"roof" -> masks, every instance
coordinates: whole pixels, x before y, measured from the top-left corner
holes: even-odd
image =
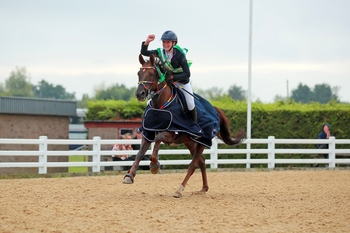
[[[76,112],[77,106],[77,102],[69,100],[63,100],[43,99],[37,98],[15,97],[11,97],[5,96],[0,98],[0,114],[21,114],[40,115],[44,115],[67,116],[74,116],[78,113]]]

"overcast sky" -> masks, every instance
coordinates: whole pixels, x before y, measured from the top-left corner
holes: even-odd
[[[226,91],[233,85],[241,86],[244,90],[248,90],[249,6],[249,0],[194,1],[182,0],[172,1],[138,0],[119,1],[75,0],[0,0],[0,82],[3,83],[17,67],[25,67],[30,75],[32,84],[36,84],[43,79],[55,85],[61,85],[69,92],[75,92],[78,99],[84,94],[93,95],[95,88],[107,87],[116,84],[125,84],[128,88],[137,86],[138,57],[141,43],[151,33],[156,34],[156,40],[150,44],[150,49],[155,49],[161,46],[160,37],[165,30],[173,30],[178,34],[179,46],[189,48],[187,57],[193,61],[191,68],[191,82],[194,90],[216,87]],[[272,102],[276,95],[287,96],[287,79],[289,84],[289,91],[296,89],[300,82],[312,88],[317,84],[327,83],[332,87],[340,87],[338,95],[342,101],[350,102],[350,0],[253,0],[252,94],[253,100],[259,99],[265,102]]]

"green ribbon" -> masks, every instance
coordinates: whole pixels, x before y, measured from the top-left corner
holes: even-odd
[[[161,48],[157,48],[158,56],[161,60],[164,65],[165,68],[173,73],[182,73],[183,71],[184,70],[180,67],[178,68],[174,68],[171,64],[170,58],[169,60],[168,57],[167,58],[163,52],[165,50]],[[184,48],[179,47],[181,46],[176,45],[173,47],[179,50],[179,51],[183,53],[185,57],[188,51],[188,49]],[[187,61],[189,68],[192,64],[192,61],[188,60]]]
[[[166,72],[164,73],[162,73],[158,66],[156,66],[156,70],[157,70],[159,77],[159,81],[158,79],[159,83],[165,82],[164,81],[166,77]]]

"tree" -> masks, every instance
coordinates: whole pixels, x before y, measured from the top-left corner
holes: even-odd
[[[5,82],[5,87],[0,83],[0,94],[6,96],[32,97],[44,98],[57,99],[64,99],[75,100],[75,93],[68,93],[63,86],[59,85],[55,86],[49,83],[44,80],[40,81],[38,85],[33,85],[30,81],[30,76],[27,72],[25,68],[20,68],[16,67],[16,70],[12,71],[9,78]]]
[[[297,89],[292,90],[292,93],[291,98],[294,99],[295,102],[307,103],[312,101],[313,97],[313,94],[310,88],[306,85],[304,85],[300,83],[297,88]]]
[[[274,100],[274,102],[285,101],[287,100],[287,98],[280,95],[275,95]]]
[[[28,97],[32,97],[34,96],[32,90],[33,86],[30,82],[30,76],[27,72],[25,68],[20,68],[16,67],[16,70],[10,73],[10,77],[6,80],[5,81],[5,91],[4,95],[11,96]]]
[[[89,101],[93,101],[94,100],[90,98],[88,94],[83,94],[82,98],[81,100],[77,102],[77,107],[80,108],[88,108],[88,103]]]
[[[337,94],[339,90],[339,87],[337,87],[331,88],[330,85],[326,84],[316,84],[312,90],[306,85],[304,85],[300,83],[297,89],[293,90],[292,91],[291,100],[292,98],[295,102],[308,103],[313,101],[318,102],[323,104],[327,103],[332,100],[339,102],[339,99]]]
[[[5,88],[3,84],[1,82],[0,84],[0,96],[5,96]]]
[[[339,102],[338,98],[337,93],[333,93],[332,89],[328,84],[316,84],[313,90],[313,101],[315,101],[323,104],[327,103],[333,99],[338,102]],[[338,90],[340,89],[334,88],[333,90]]]
[[[245,97],[245,91],[242,89],[243,88],[235,85],[232,86],[231,85],[228,91],[228,94],[232,99],[240,101],[247,99]]]
[[[201,89],[197,89],[196,91],[193,91],[202,97],[208,100],[214,100],[219,98],[223,96],[223,89],[221,88],[215,87],[211,87],[213,88],[205,90]]]
[[[39,98],[61,99],[65,99],[74,100],[75,98],[75,93],[68,93],[63,86],[59,85],[54,86],[53,84],[50,84],[44,80],[41,80],[38,85],[34,86],[33,91],[34,95]]]
[[[134,94],[136,90],[136,88],[134,87],[130,89],[126,88],[124,84],[121,85],[117,84],[115,85],[110,87],[105,90],[103,90],[101,89],[96,91],[96,93],[95,98],[98,100],[106,100],[110,99],[119,100],[129,100],[134,97]]]

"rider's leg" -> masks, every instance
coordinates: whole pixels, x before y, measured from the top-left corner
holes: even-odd
[[[193,121],[197,123],[197,111],[195,107],[195,103],[194,100],[192,87],[190,83],[188,83],[181,86],[184,87],[180,89],[184,94],[186,101],[188,109],[193,120]],[[185,91],[181,89],[185,89],[187,91]],[[192,94],[189,94],[190,93]]]
[[[197,111],[195,106],[194,109],[189,111],[194,122],[197,123]]]

